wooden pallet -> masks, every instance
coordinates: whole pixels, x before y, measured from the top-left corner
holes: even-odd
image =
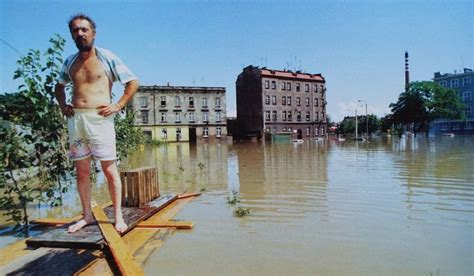
[[[97,223],[86,226],[75,233],[68,233],[67,230],[68,225],[64,225],[40,235],[34,237],[26,241],[27,246],[35,247],[73,248],[78,249],[103,249],[105,245],[103,237]],[[146,208],[128,207],[122,207],[123,216],[125,221],[129,227],[125,233],[131,230],[140,222],[148,218],[177,199],[177,195],[165,195],[167,196],[162,196],[148,204]],[[109,206],[103,210],[110,221],[114,221],[113,211],[113,207]]]

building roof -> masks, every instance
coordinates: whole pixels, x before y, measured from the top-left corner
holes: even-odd
[[[305,80],[320,81],[324,82],[326,80],[322,76],[321,74],[317,74],[303,73],[299,71],[294,72],[290,71],[283,71],[267,69],[262,68],[260,71],[262,76],[273,77],[278,77],[292,79],[300,79]]]
[[[221,92],[225,92],[226,88],[224,87],[210,87],[190,86],[168,86],[170,85],[164,86],[159,86],[155,85],[149,86],[144,86],[142,85],[137,89],[142,91],[145,90],[155,90],[153,91],[159,90],[164,91],[162,90],[173,91],[179,90],[182,91],[215,91],[217,90]]]

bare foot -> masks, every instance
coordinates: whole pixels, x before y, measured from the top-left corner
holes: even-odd
[[[118,233],[123,234],[128,228],[127,224],[124,222],[123,218],[118,218],[120,219],[115,219],[115,228]]]
[[[68,233],[73,233],[79,230],[88,225],[93,223],[95,221],[92,219],[86,219],[84,218],[76,222],[68,227]]]

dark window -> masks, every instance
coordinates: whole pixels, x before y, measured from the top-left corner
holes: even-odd
[[[267,80],[265,80],[265,89],[269,89],[270,88],[269,81]]]
[[[310,106],[310,98],[307,97],[305,101],[306,101],[306,106]]]
[[[296,100],[296,106],[300,106],[301,105],[301,101],[300,97],[297,97]]]
[[[270,96],[269,95],[265,95],[265,104],[269,105],[270,103]]]
[[[299,110],[297,113],[297,121],[301,121],[301,113]]]
[[[274,81],[272,81],[272,89],[276,89],[276,82]]]
[[[278,111],[274,110],[272,112],[272,119],[273,121],[277,121],[277,112]]]
[[[296,91],[299,92],[300,90],[300,83],[296,83]]]
[[[291,106],[292,100],[291,101],[291,96],[288,96],[287,99],[287,105],[290,106]]]
[[[282,96],[282,105],[286,105],[286,96]]]
[[[275,95],[272,95],[272,104],[275,105],[277,104],[277,99]]]
[[[309,84],[305,84],[305,92],[309,92]]]

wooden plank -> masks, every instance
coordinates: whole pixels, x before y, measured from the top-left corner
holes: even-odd
[[[104,238],[107,242],[109,248],[120,271],[124,275],[144,275],[142,268],[136,263],[129,251],[129,250],[115,229],[114,225],[111,223],[101,207],[93,207],[93,214],[97,221],[100,229]]]
[[[138,223],[136,227],[141,228],[166,228],[187,229],[192,229],[193,225],[193,223],[189,221],[160,221],[156,222],[152,221],[143,221],[139,223]]]
[[[164,243],[164,239],[173,232],[172,228],[158,229],[155,228],[139,229],[134,228],[129,234],[126,234],[123,238],[128,245],[134,245],[129,248],[134,254],[135,259],[143,265],[149,255],[155,251]],[[168,220],[172,218],[189,202],[194,198],[191,197],[189,198],[175,200],[161,211],[157,213],[148,219],[150,221],[159,221]],[[105,259],[96,259],[90,264],[75,273],[74,275],[88,276],[101,275],[113,275],[107,262]],[[139,233],[140,237],[132,234]]]
[[[97,224],[92,224],[83,228],[76,232],[72,233],[67,233],[67,224],[47,232],[34,237],[27,241],[28,246],[37,247],[73,248],[80,249],[102,249],[104,245],[103,239],[99,228]],[[166,195],[150,203],[146,208],[126,207],[122,207],[122,211],[125,222],[129,227],[126,232],[132,230],[139,222],[148,218],[165,207],[176,199],[178,195]],[[104,210],[111,221],[114,217],[113,206],[109,206]]]
[[[182,198],[192,197],[199,196],[202,194],[199,192],[186,192],[178,195],[178,199],[184,199]]]

